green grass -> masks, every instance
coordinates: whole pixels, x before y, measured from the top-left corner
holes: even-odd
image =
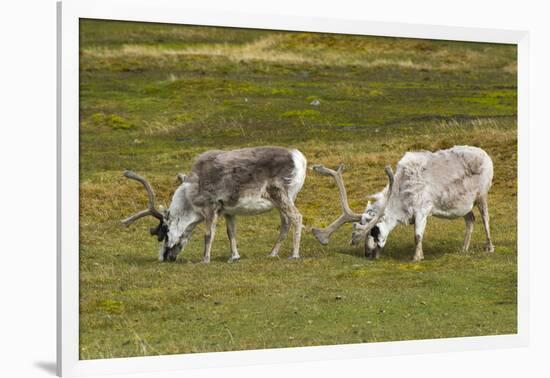
[[[329,35],[85,20],[81,21],[80,86],[80,358],[85,359],[434,338],[516,333],[517,329],[517,135],[516,46],[427,40]],[[299,261],[289,261],[291,238],[285,242],[279,260],[266,257],[278,234],[278,215],[275,211],[255,217],[238,217],[237,235],[242,261],[227,265],[230,252],[223,221],[219,224],[210,265],[201,264],[203,226],[196,229],[192,240],[175,264],[157,262],[158,243],[146,232],[155,221],[145,219],[126,229],[119,221],[147,204],[142,187],[122,177],[123,168],[133,169],[151,180],[160,202],[166,205],[177,185],[176,173],[189,171],[194,156],[211,148],[231,149],[245,146],[276,145],[300,148],[311,164],[346,164],[345,179],[351,206],[358,211],[366,205],[368,195],[385,186],[384,164],[395,164],[407,150],[447,148],[457,143],[483,147],[494,159],[495,179],[489,198],[495,254],[483,253],[484,236],[480,221],[476,222],[470,254],[460,254],[465,222],[430,218],[424,241],[425,262],[410,263],[414,251],[412,227],[400,226],[391,235],[379,261],[364,260],[361,249],[348,246],[350,226],[336,233],[328,246],[320,246],[309,232],[312,226],[326,225],[340,213],[334,182],[310,171],[297,201],[305,226]]]

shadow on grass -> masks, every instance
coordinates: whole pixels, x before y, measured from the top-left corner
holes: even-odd
[[[408,262],[412,261],[415,252],[415,248],[414,244],[403,243],[399,245],[388,245],[381,251],[380,258],[383,259],[399,262]],[[455,249],[452,245],[445,248],[436,248],[429,245],[424,245],[423,248],[425,260],[433,260],[438,259],[448,254],[458,254],[459,248],[458,244]],[[333,252],[343,255],[345,255],[359,259],[366,259],[364,251],[364,247],[362,245],[354,247],[342,248],[335,249]]]
[[[424,242],[423,245],[424,260],[437,260],[448,255],[456,255],[460,253],[462,246],[462,242],[450,243],[441,243],[437,241],[431,242]],[[386,247],[388,248],[385,254],[385,257],[396,261],[412,261],[415,251],[415,246],[413,242],[409,243],[403,243],[399,245],[393,245]],[[474,249],[471,245],[470,250]]]
[[[121,261],[129,265],[147,266],[149,265],[161,263],[160,262],[155,254],[153,254],[150,256],[138,255],[126,254],[118,257],[119,261]]]
[[[152,266],[160,264],[202,264],[202,257],[191,257],[187,255],[179,254],[175,262],[160,261],[155,253],[152,253],[151,256],[127,254],[121,255],[118,257],[119,261],[124,263],[128,265],[135,265],[143,267]],[[230,256],[230,253],[221,255],[211,256],[210,263],[228,263]],[[232,263],[237,264],[241,261],[247,260],[247,257],[242,256],[238,261]]]

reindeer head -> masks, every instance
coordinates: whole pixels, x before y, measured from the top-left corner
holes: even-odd
[[[148,230],[152,236],[156,236],[158,241],[162,243],[159,254],[159,260],[164,261],[175,261],[177,256],[186,245],[192,232],[196,225],[204,219],[199,208],[193,205],[192,197],[196,194],[196,184],[186,179],[186,175],[178,174],[178,178],[181,184],[174,193],[169,209],[157,209],[155,206],[155,195],[151,186],[147,180],[133,172],[126,170],[123,175],[130,179],[136,180],[142,184],[146,190],[148,195],[148,208],[137,213],[122,221],[124,225],[128,226],[138,219],[149,215],[154,217],[159,220],[159,224],[155,227]]]
[[[349,222],[353,222],[353,229],[350,244],[357,245],[362,238],[365,237],[365,253],[366,257],[377,258],[381,249],[385,244],[389,231],[384,222],[384,212],[392,193],[394,178],[393,172],[390,166],[385,166],[385,171],[389,181],[388,187],[376,197],[378,199],[374,205],[368,204],[364,213],[360,214],[353,212],[348,205],[347,195],[342,175],[343,165],[341,164],[336,171],[332,170],[320,165],[313,166],[313,170],[323,175],[332,176],[335,180],[338,186],[341,205],[343,213],[339,218],[327,227],[323,229],[313,228],[312,231],[317,240],[323,244],[327,244],[332,233],[344,224]]]
[[[364,238],[365,248],[365,257],[373,259],[378,258],[381,250],[386,243],[386,240],[389,233],[389,229],[386,225],[384,214],[385,202],[390,198],[382,192],[370,197],[376,198],[377,201],[373,204],[369,201],[361,217],[360,221],[353,224],[353,229],[350,242],[351,245],[358,245],[360,240]]]

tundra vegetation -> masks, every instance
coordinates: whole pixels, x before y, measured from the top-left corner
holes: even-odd
[[[508,45],[232,29],[81,20],[80,36],[80,358],[86,359],[452,337],[509,334],[517,332],[517,111],[516,46]],[[320,245],[310,232],[312,226],[326,226],[341,212],[333,181],[310,172],[295,202],[303,216],[304,229],[299,260],[288,260],[293,238],[283,243],[280,260],[266,257],[278,235],[279,215],[275,210],[260,216],[239,217],[237,239],[241,261],[227,265],[229,249],[222,219],[209,264],[201,264],[204,225],[198,226],[184,253],[172,264],[158,262],[159,243],[147,233],[156,220],[144,219],[126,229],[119,220],[145,206],[147,199],[142,187],[122,176],[123,169],[131,169],[146,177],[155,188],[158,202],[166,206],[177,186],[176,173],[190,170],[193,157],[207,150],[272,145],[299,148],[310,162],[334,168],[343,161],[350,208],[360,213],[371,195],[387,184],[384,165],[394,166],[407,150],[438,149],[464,144],[479,146],[489,153],[494,163],[494,178],[489,197],[494,254],[484,253],[485,239],[478,211],[469,253],[461,254],[465,221],[430,219],[425,232],[423,263],[412,263],[413,232],[410,226],[397,226],[378,261],[365,260],[362,247],[349,247],[350,224],[335,233],[327,246]]]

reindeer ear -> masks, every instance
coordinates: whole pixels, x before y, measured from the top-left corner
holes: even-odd
[[[384,198],[385,197],[384,192],[380,192],[373,194],[367,197],[376,201],[378,201]]]
[[[160,222],[158,226],[149,229],[149,231],[152,236],[156,236],[159,242],[163,241],[167,233],[167,226],[162,222]]]
[[[187,177],[186,175],[182,173],[178,173],[177,176],[177,178],[180,184],[184,183]]]

